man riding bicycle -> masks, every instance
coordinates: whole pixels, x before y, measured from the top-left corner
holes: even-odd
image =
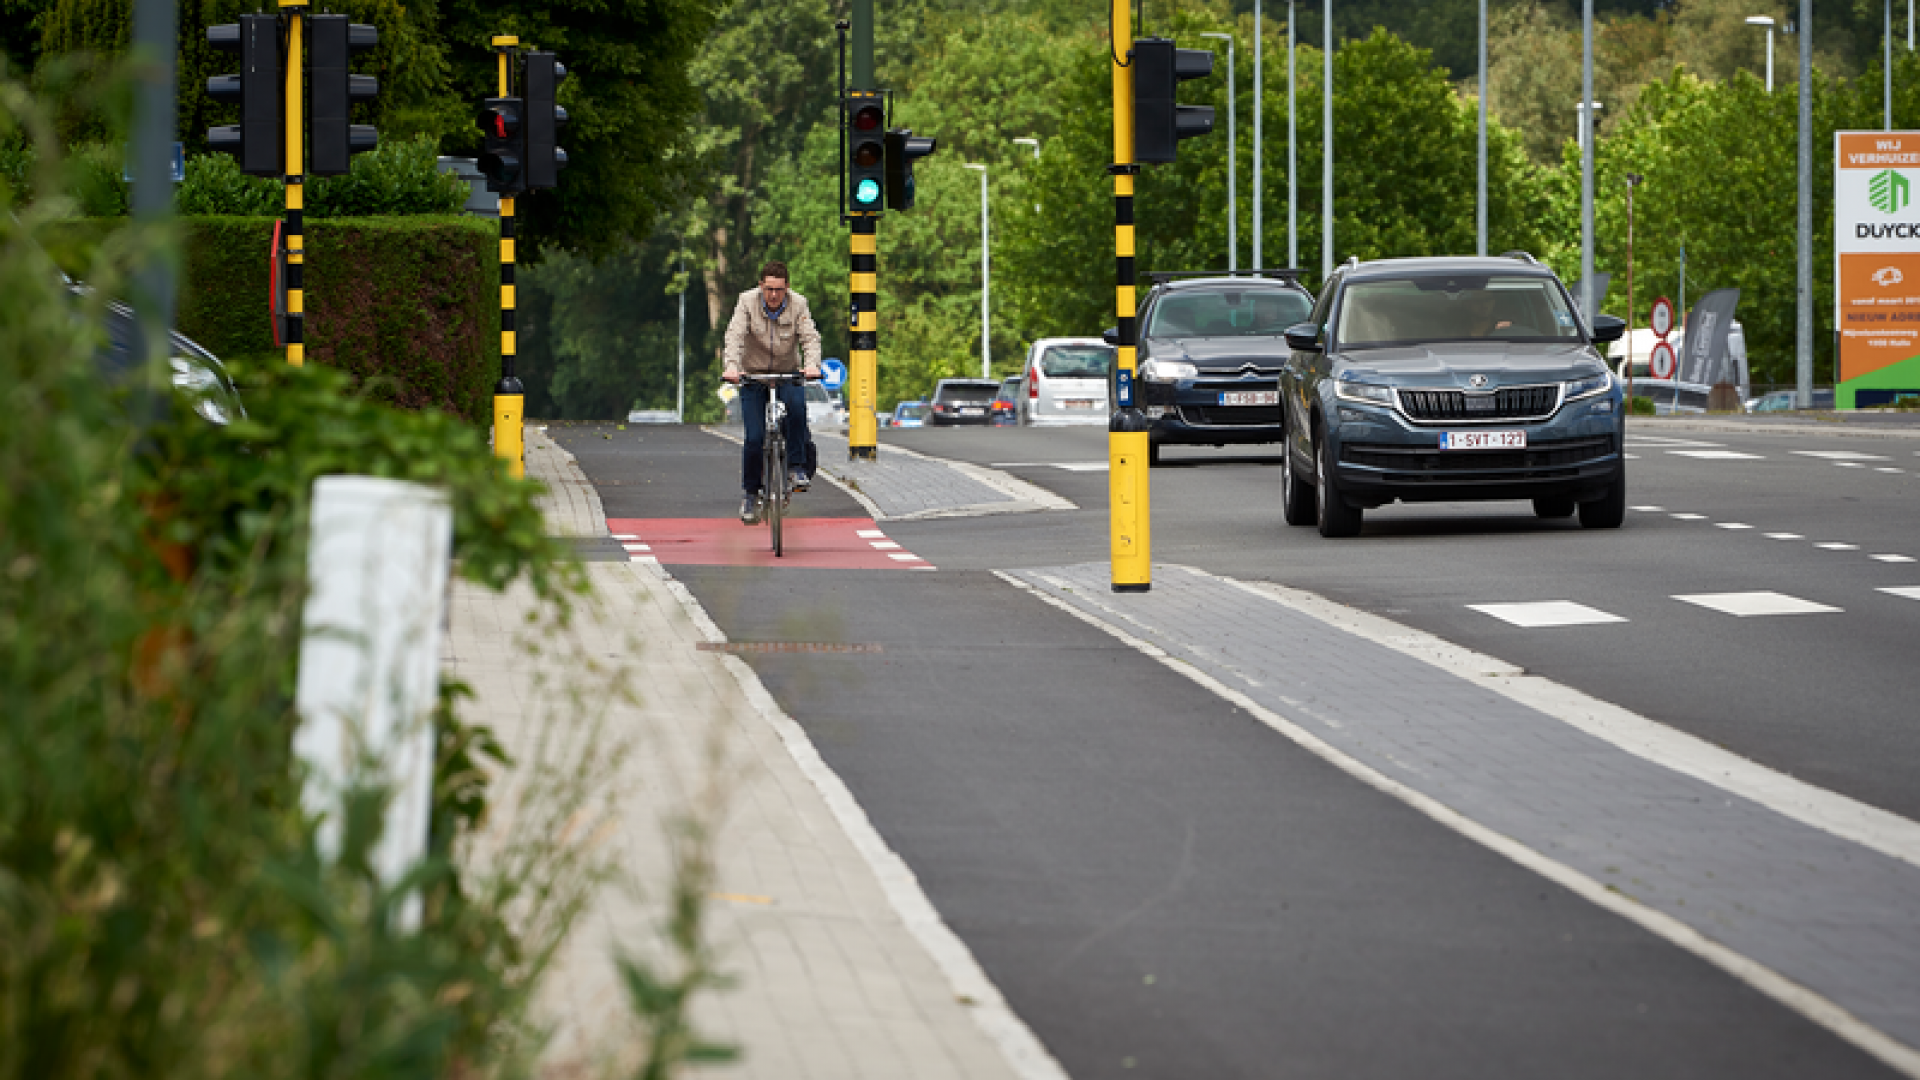
[[[782,261],[769,261],[760,270],[760,286],[741,293],[725,335],[723,379],[740,385],[740,411],[745,431],[742,467],[744,497],[739,516],[745,525],[759,521],[759,496],[764,483],[761,474],[769,387],[765,383],[741,380],[741,376],[787,374],[803,370],[807,378],[819,378],[821,344],[806,298],[788,288],[788,269]],[[814,466],[803,384],[784,382],[776,387],[786,411],[786,440],[790,451],[792,490],[807,491]]]

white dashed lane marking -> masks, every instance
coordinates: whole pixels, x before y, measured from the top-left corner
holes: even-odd
[[[1766,538],[1776,540],[1796,540],[1805,539],[1802,534],[1783,532],[1771,532],[1764,534]]]
[[[1670,455],[1707,460],[1764,460],[1764,456],[1729,450],[1668,450]]]
[[[1684,521],[1697,521],[1706,519],[1706,515],[1694,513],[1679,512],[1670,514],[1673,519]]]
[[[1665,507],[1650,505],[1632,506],[1631,509],[1637,512],[1643,512],[1654,513],[1665,512]]]
[[[1825,613],[1838,613],[1843,609],[1771,591],[1683,595],[1674,595],[1674,599],[1737,617]]]
[[[1754,527],[1748,524],[1735,522],[1722,522],[1716,523],[1716,527],[1728,530],[1748,530]]]
[[[1913,557],[1897,554],[1874,554],[1869,557],[1878,561],[1890,563],[1910,563],[1916,561]]]
[[[1898,587],[1881,587],[1878,591],[1907,599],[1920,600],[1920,586],[1902,586]]]
[[[1466,605],[1471,609],[1520,627],[1528,629],[1627,622],[1623,617],[1571,601],[1543,601],[1539,602]]]
[[[1814,547],[1825,550],[1840,551],[1851,551],[1859,549],[1858,545],[1838,542],[1821,542],[1813,545]]]
[[[1880,461],[1889,460],[1885,456],[1860,451],[1842,450],[1795,450],[1789,452],[1796,455],[1835,461]]]

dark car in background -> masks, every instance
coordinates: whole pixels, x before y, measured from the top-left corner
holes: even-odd
[[[1280,441],[1279,375],[1289,353],[1283,331],[1307,317],[1314,299],[1290,271],[1266,271],[1241,275],[1188,276],[1149,274],[1154,281],[1139,314],[1136,398],[1150,420],[1149,465],[1160,465],[1162,445],[1213,445],[1272,443]]]
[[[1019,423],[1018,396],[1022,381],[1021,377],[1015,376],[1004,380],[989,407],[989,426],[1015,426]]]
[[[934,426],[963,425],[986,425],[989,421],[989,409],[1000,388],[1000,383],[990,379],[949,378],[938,381],[930,402],[929,423]]]
[[[191,405],[195,412],[208,422],[224,426],[246,415],[238,390],[221,361],[184,335],[174,331],[169,334],[169,360],[171,384]],[[128,306],[116,301],[106,305],[105,338],[95,360],[102,372],[118,377],[132,369],[136,331],[136,315]],[[70,286],[77,290],[85,286]]]
[[[1536,515],[1550,519],[1575,515],[1586,528],[1618,528],[1625,514],[1624,395],[1597,348],[1624,333],[1624,321],[1601,314],[1589,331],[1553,271],[1520,252],[1508,256],[1351,261],[1331,275],[1308,321],[1288,330],[1290,358],[1281,379],[1286,424],[1282,469],[1282,514],[1289,525],[1317,524],[1324,537],[1357,535],[1365,510],[1401,501],[1531,500]]]

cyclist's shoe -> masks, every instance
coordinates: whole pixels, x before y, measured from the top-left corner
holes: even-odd
[[[810,487],[810,476],[804,469],[793,469],[790,474],[792,490],[796,492],[807,492]]]
[[[740,510],[740,519],[744,525],[754,525],[760,522],[760,507],[758,497],[750,494],[743,497],[743,501]]]

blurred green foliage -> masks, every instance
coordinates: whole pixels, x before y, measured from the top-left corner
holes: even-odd
[[[349,175],[309,178],[304,191],[307,218],[460,214],[470,193],[465,181],[437,169],[437,152],[432,140],[422,137],[401,141],[384,140],[375,150],[353,156]],[[206,215],[281,216],[285,205],[285,186],[279,179],[245,175],[231,155],[205,154],[187,159],[185,180],[176,191],[176,212],[188,216]]]

